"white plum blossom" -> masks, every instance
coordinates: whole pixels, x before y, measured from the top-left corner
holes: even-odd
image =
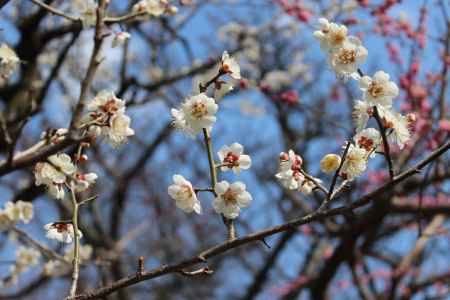
[[[44,228],[47,232],[46,237],[50,239],[54,239],[63,243],[72,243],[75,237],[73,225],[70,223],[57,222],[55,223],[49,223],[44,226]],[[83,236],[81,231],[79,230],[78,229],[78,233],[81,239],[82,235]]]
[[[22,222],[26,224],[30,222],[33,217],[33,207],[32,203],[23,201],[19,199],[17,202],[13,202],[9,201],[5,203],[4,209],[0,209],[0,230],[4,230],[13,225],[19,222]]]
[[[78,192],[82,192],[86,190],[91,186],[95,184],[97,178],[98,178],[97,174],[93,173],[88,173],[84,174],[78,173],[74,175],[76,179],[74,189]]]
[[[318,39],[320,43],[321,49],[325,51],[330,51],[339,47],[341,47],[347,38],[347,28],[345,25],[341,25],[331,22],[324,18],[320,18],[318,21],[319,25],[319,29],[313,33],[314,37]]]
[[[300,169],[301,171],[302,160],[300,156],[296,154],[292,149],[287,152],[289,153],[281,152],[279,158],[279,172],[275,176],[285,188],[292,190],[298,189],[301,183],[304,181],[305,177],[301,174]]]
[[[340,48],[332,51],[329,56],[329,61],[330,65],[339,77],[347,78],[357,72],[360,65],[365,62],[368,52],[359,39],[355,37],[349,37],[343,44]]]
[[[174,183],[168,187],[168,194],[175,200],[176,206],[184,211],[189,213],[194,211],[198,214],[201,214],[202,210],[200,202],[197,198],[196,194],[193,188],[191,183],[182,176],[177,174],[173,176]]]
[[[363,92],[363,99],[367,101],[371,105],[384,106],[388,108],[392,106],[392,99],[398,96],[399,92],[397,85],[393,82],[389,80],[390,76],[386,73],[382,71],[378,71],[371,77],[367,76],[363,76],[359,81],[360,88]]]
[[[221,181],[215,185],[214,189],[217,195],[217,196],[214,200],[213,205],[214,209],[218,214],[222,214],[225,218],[234,219],[238,217],[240,212],[240,209],[249,205],[252,200],[252,197],[250,193],[246,191],[246,187],[244,183],[238,181],[231,184],[226,181]]]
[[[238,143],[234,143],[228,146],[223,146],[217,153],[219,157],[221,166],[221,171],[233,170],[234,174],[239,174],[241,169],[249,169],[251,165],[251,159],[249,155],[243,155],[243,146]]]
[[[340,174],[342,177],[348,180],[351,180],[356,177],[361,175],[366,169],[367,165],[368,152],[364,149],[354,145],[350,144],[348,151],[341,169]]]
[[[381,145],[382,141],[381,135],[379,131],[377,129],[373,128],[366,128],[355,135],[353,139],[356,145],[361,148],[365,149],[367,152],[371,152],[377,149],[378,146]]]
[[[222,56],[220,69],[223,73],[228,74],[233,78],[238,80],[241,79],[240,69],[239,65],[234,58],[229,55],[227,51],[224,51]]]
[[[374,111],[372,106],[369,105],[366,101],[356,100],[353,108],[352,117],[355,124],[356,130],[357,133],[363,130],[366,126],[370,118],[373,114]]]
[[[13,49],[11,49],[8,45],[4,44],[3,43],[0,47],[0,76],[4,79],[10,77],[12,73],[16,70],[20,62],[19,58],[16,54]]]
[[[122,112],[117,112],[116,114],[112,115],[110,119],[109,126],[103,127],[102,131],[110,145],[114,147],[118,147],[126,142],[129,136],[133,136],[135,132],[132,128],[130,128],[131,119],[126,115]]]
[[[216,119],[215,115],[218,109],[218,106],[213,98],[208,97],[205,93],[201,93],[190,97],[184,100],[186,101],[181,106],[180,110],[176,109],[172,109],[171,112],[174,119],[173,124],[175,127],[182,130],[192,137],[199,133],[204,128],[210,130]]]
[[[101,90],[103,91],[98,92],[96,96],[87,104],[87,110],[94,112],[103,112],[111,115],[117,112],[125,109],[125,101],[116,97],[114,93],[110,91],[106,90]]]
[[[45,185],[51,195],[57,199],[63,199],[65,194],[64,189],[64,184],[66,181],[67,175],[71,175],[75,172],[76,168],[73,164],[70,157],[66,154],[55,154],[47,158],[49,162],[40,162],[36,164],[35,169],[35,184],[39,186],[40,185]]]
[[[380,114],[381,119],[384,127],[386,128],[388,141],[395,143],[402,149],[406,143],[410,140],[411,134],[409,128],[409,124],[408,117],[404,116],[399,113],[394,111],[386,110],[382,115]]]
[[[107,141],[112,147],[117,147],[127,142],[128,137],[134,135],[134,130],[130,126],[131,120],[125,113],[125,101],[116,97],[114,93],[110,91],[102,90],[88,103],[87,107],[90,112],[83,118],[81,126],[87,126],[90,132],[95,135],[101,135],[105,136]]]
[[[111,47],[114,48],[120,45],[126,44],[124,43],[131,37],[130,33],[124,31],[120,31],[120,32],[115,33],[112,43]]]

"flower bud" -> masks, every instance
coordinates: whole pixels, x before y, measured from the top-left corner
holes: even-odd
[[[341,159],[339,155],[333,154],[328,154],[324,156],[320,162],[320,168],[323,172],[328,173],[334,172],[339,166],[341,162]]]

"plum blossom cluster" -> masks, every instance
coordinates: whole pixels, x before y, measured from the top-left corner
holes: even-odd
[[[65,195],[65,190],[68,188],[73,189],[77,192],[81,192],[86,190],[95,183],[98,176],[94,173],[81,173],[77,168],[69,155],[63,153],[59,154],[55,154],[48,157],[46,162],[40,162],[35,165],[35,185],[44,185],[51,196],[57,199],[63,199]]]
[[[0,209],[0,231],[7,229],[12,226],[20,222],[27,224],[30,222],[33,217],[33,207],[32,203],[20,200],[16,202],[10,201],[6,202],[3,209]]]
[[[212,78],[204,83],[200,82],[198,86],[199,93],[186,99],[182,104],[179,110],[174,108],[171,111],[174,126],[193,138],[199,133],[203,131],[208,149],[212,151],[212,145],[208,144],[209,135],[216,120],[216,114],[219,108],[216,97],[220,94],[219,98],[224,95],[223,90],[227,92],[232,89],[232,85],[228,82],[221,80],[222,76],[227,75],[234,79],[241,79],[240,67],[236,60],[225,51]],[[231,183],[224,181],[216,182],[208,191],[212,192],[215,196],[213,203],[214,210],[228,219],[238,218],[241,208],[248,206],[252,200],[252,196],[246,189],[246,185],[239,181]],[[212,157],[209,157],[211,166],[215,175],[216,168],[224,172],[231,170],[238,176],[241,170],[249,169],[251,165],[251,159],[249,155],[244,154],[244,147],[238,143],[233,144],[223,146],[217,153],[219,160],[217,164]],[[197,197],[197,192],[200,190],[194,188],[191,183],[182,176],[177,174],[173,176],[174,183],[168,187],[168,193],[175,200],[177,207],[187,212],[195,212],[200,214],[202,210],[200,202]],[[207,95],[209,86],[213,86],[214,90],[215,99]]]
[[[311,193],[313,189],[317,187],[322,181],[319,179],[309,175],[304,171],[302,169],[302,159],[300,155],[296,154],[292,149],[287,152],[289,153],[281,152],[279,158],[279,172],[275,176],[284,187],[290,190],[297,190],[307,195]]]
[[[19,275],[25,272],[31,268],[38,265],[41,256],[40,252],[32,248],[28,248],[23,246],[19,246],[15,252],[16,258],[14,264],[10,266],[10,273],[8,277],[0,281],[0,287],[3,286],[8,287],[17,284]]]
[[[127,142],[128,137],[134,135],[134,130],[130,126],[131,121],[130,117],[125,114],[126,109],[124,100],[117,98],[113,92],[102,90],[88,103],[87,108],[89,112],[82,119],[80,128],[86,128],[93,136],[104,136],[109,144],[114,147],[117,147]]]
[[[389,142],[397,144],[402,149],[411,137],[408,124],[413,120],[412,116],[404,116],[394,110],[393,105],[393,99],[398,96],[399,90],[397,86],[384,71],[377,71],[372,77],[364,75],[359,68],[366,58],[368,53],[358,38],[348,35],[346,26],[330,22],[322,17],[319,21],[319,30],[314,32],[314,36],[319,40],[321,48],[327,53],[330,65],[339,77],[352,78],[358,81],[359,87],[362,93],[362,100],[356,100],[353,109],[353,116],[356,130],[356,134],[353,138],[352,144],[348,146],[348,150],[343,162],[337,154],[328,154],[321,160],[321,170],[328,173],[337,170],[341,164],[340,175],[345,179],[350,180],[362,174],[366,169],[368,159],[378,152],[384,152],[382,136],[376,128],[366,128],[371,117],[375,117],[379,119]]]
[[[356,37],[347,35],[347,28],[345,25],[341,25],[331,22],[324,18],[319,18],[319,30],[314,32],[314,37],[319,40],[321,48],[324,51],[328,54],[328,61],[333,70],[335,71],[338,77],[347,78],[357,73],[358,68],[366,60],[368,53],[367,49],[362,44],[360,40]]]
[[[218,110],[218,106],[216,102],[217,98],[221,98],[224,94],[232,89],[232,85],[219,79],[219,77],[226,74],[235,79],[241,79],[240,68],[236,60],[225,51],[219,64],[217,73],[210,83],[214,83],[214,94],[219,97],[214,98],[210,97],[206,94],[208,86],[204,86],[199,82],[199,93],[187,98],[181,105],[179,109],[172,108],[171,112],[173,119],[173,123],[174,127],[184,132],[189,136],[194,137],[204,129],[210,130],[216,121],[216,114]]]

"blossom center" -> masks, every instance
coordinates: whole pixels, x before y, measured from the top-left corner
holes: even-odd
[[[378,84],[379,83],[372,82],[369,87],[368,89],[368,93],[373,97],[376,98],[381,96],[384,94],[384,90],[382,85]]]
[[[342,49],[338,55],[338,60],[343,64],[351,64],[355,62],[356,60],[356,51],[354,50]]]
[[[223,199],[226,205],[233,205],[237,203],[237,193],[229,188],[222,196]]]
[[[239,156],[229,151],[224,159],[224,164],[231,168],[232,167],[239,166]]]
[[[192,189],[189,185],[185,184],[183,184],[180,189],[178,193],[178,194],[180,197],[185,199],[192,198],[193,194],[193,190]]]
[[[69,224],[67,223],[55,223],[51,226],[53,227],[58,231],[56,232],[62,233],[60,232],[65,232],[69,230]]]
[[[191,113],[193,117],[199,119],[203,117],[208,114],[207,108],[205,104],[201,102],[197,102],[193,104],[192,107]]]
[[[333,33],[331,38],[332,42],[337,45],[341,44],[345,41],[346,37],[346,34],[341,30],[338,31]]]
[[[118,106],[117,108],[116,101],[113,99],[109,99],[101,108],[107,113],[113,113],[117,111],[118,111]]]
[[[363,148],[367,151],[369,151],[373,148],[374,142],[372,139],[362,136],[358,141],[358,145],[362,148]]]

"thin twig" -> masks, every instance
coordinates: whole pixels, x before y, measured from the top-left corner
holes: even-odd
[[[378,110],[377,106],[373,106],[374,111],[373,115],[379,127],[382,138],[384,151],[384,155],[388,164],[389,174],[391,180],[395,177],[393,165],[392,158],[390,154],[390,149],[389,144],[387,139],[386,130],[383,124],[380,116]]]
[[[79,18],[68,15],[61,11],[53,7],[38,0],[31,0],[31,2],[32,2],[44,9],[55,15],[57,15],[65,18],[73,22],[81,22],[81,19]]]
[[[94,45],[89,64],[87,69],[86,74],[81,84],[79,99],[74,111],[70,125],[69,130],[73,130],[76,126],[81,117],[85,104],[87,94],[90,87],[93,81],[96,72],[101,62],[99,56],[103,40],[104,40],[105,36],[103,33],[103,28],[104,24],[103,20],[105,12],[105,2],[106,1],[102,0],[99,6],[96,11],[97,16],[95,30],[94,41]]]
[[[71,286],[70,288],[69,297],[74,297],[76,293],[79,275],[79,252],[80,236],[78,226],[78,209],[79,205],[76,198],[76,197],[73,185],[71,188],[71,196],[73,212],[72,213],[72,222],[74,234],[74,255],[72,265],[73,265],[72,280]]]
[[[332,199],[334,189],[341,169],[345,161],[348,152],[350,147],[351,142],[350,139],[347,143],[346,147],[342,155],[341,161],[332,179],[332,182],[328,191],[328,193],[326,198],[323,202],[319,208],[319,210],[321,210],[326,209],[328,205]]]
[[[213,148],[211,139],[210,134],[207,129],[203,129],[204,140],[207,150],[208,160],[210,172],[211,186],[212,192],[216,197],[217,195],[214,189],[217,183],[217,171],[215,165],[213,153]],[[234,222],[230,219],[225,218],[222,214],[222,219],[224,223],[227,228],[228,234],[228,239],[231,240],[235,238],[236,236],[234,225]]]

